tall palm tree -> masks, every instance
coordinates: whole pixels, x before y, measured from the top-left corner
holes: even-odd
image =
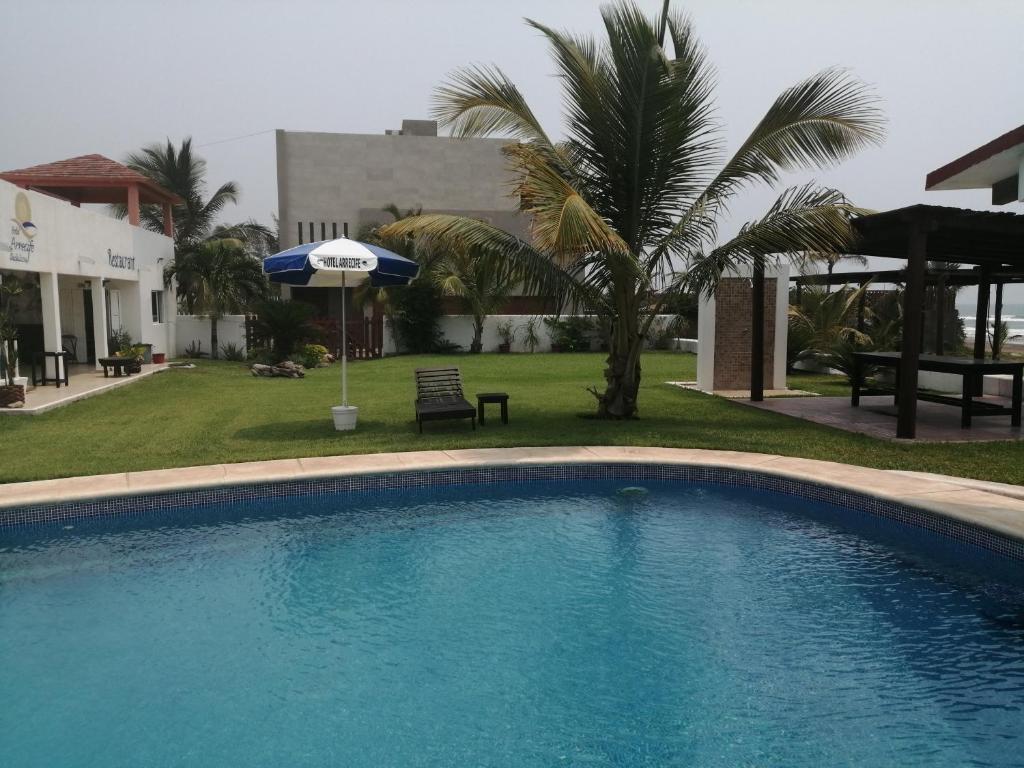
[[[178,148],[169,139],[165,144],[153,143],[128,156],[124,164],[181,197],[183,203],[172,206],[175,259],[188,261],[182,269],[165,271],[178,277],[177,293],[181,304],[186,307],[194,303],[193,297],[204,290],[202,286],[192,286],[187,283],[190,274],[197,273],[195,260],[205,254],[218,253],[218,248],[203,249],[199,246],[206,241],[235,241],[253,257],[261,257],[277,251],[277,232],[253,220],[232,224],[217,224],[216,220],[228,205],[238,202],[239,192],[238,185],[232,181],[222,184],[207,199],[206,194],[206,161],[192,151],[192,137],[186,137]],[[143,205],[140,209],[140,221],[143,227],[160,233],[164,232],[164,215],[162,205]],[[111,205],[114,215],[123,218],[127,216],[126,205]],[[215,271],[219,266],[211,263],[206,271]]]
[[[260,260],[249,254],[240,241],[232,239],[205,240],[178,254],[165,271],[165,281],[177,280],[179,304],[185,313],[207,315],[211,324],[211,357],[215,359],[219,356],[218,333],[218,321],[223,315],[244,312],[256,301],[266,296],[267,285]]]
[[[426,215],[388,225],[385,234],[419,233],[422,237],[480,249],[488,259],[516,262],[537,292],[569,290],[605,319],[611,332],[603,392],[595,390],[600,416],[620,418],[636,416],[642,344],[660,305],[686,286],[709,292],[724,272],[742,265],[762,264],[776,253],[841,251],[850,237],[849,216],[853,209],[840,192],[810,184],[783,191],[764,216],[745,225],[733,239],[718,243],[718,224],[735,194],[754,184],[776,185],[784,171],[834,164],[882,137],[882,117],[868,89],[843,70],[826,70],[784,91],[732,157],[722,163],[721,129],[714,115],[712,70],[688,20],[665,4],[660,15],[650,20],[629,1],[603,8],[605,40],[600,41],[554,30],[534,21],[526,22],[548,39],[564,89],[565,139],[557,142],[542,126],[517,87],[496,67],[475,66],[458,71],[436,93],[435,116],[458,137],[505,136],[519,140],[506,150],[517,176],[521,210],[532,218],[532,242],[525,242],[487,223],[453,215]]]
[[[176,250],[185,249],[211,237],[217,219],[228,205],[238,203],[239,191],[237,183],[232,181],[222,184],[207,199],[206,194],[206,161],[192,151],[192,137],[186,137],[178,148],[169,140],[164,144],[154,143],[128,155],[124,164],[182,198],[183,202],[172,207],[174,226],[173,238]],[[158,205],[143,205],[140,209],[140,221],[143,227],[158,232],[164,232],[163,208]],[[246,241],[262,234],[271,235],[270,230],[253,222],[245,222],[233,226],[235,230],[231,236]],[[121,218],[127,216],[126,205],[116,205],[111,207],[115,215]]]

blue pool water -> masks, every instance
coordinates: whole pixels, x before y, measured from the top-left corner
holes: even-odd
[[[734,488],[645,482],[641,490],[621,492],[628,482],[465,487],[284,499],[75,526],[0,532],[0,766],[1024,766],[1024,593],[1010,566],[855,513],[785,496]]]

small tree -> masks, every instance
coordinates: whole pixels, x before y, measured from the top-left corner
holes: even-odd
[[[245,312],[253,303],[266,295],[267,285],[260,261],[248,254],[240,241],[233,239],[203,241],[195,247],[178,254],[173,262],[165,271],[165,280],[169,285],[173,279],[178,282],[178,303],[187,314],[200,314],[209,317],[211,325],[211,358],[218,358],[218,320],[226,314]]]
[[[505,265],[487,260],[471,249],[451,249],[436,259],[429,269],[429,277],[438,287],[443,295],[458,298],[473,319],[473,338],[469,350],[472,354],[481,352],[483,328],[486,318],[501,309],[517,281],[515,273]]]
[[[16,325],[13,320],[13,297],[21,293],[23,289],[21,281],[16,278],[8,276],[0,278],[0,367],[3,371],[5,384],[10,387],[14,385],[15,353],[15,346],[18,334]]]

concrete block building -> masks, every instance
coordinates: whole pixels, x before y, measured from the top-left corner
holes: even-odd
[[[276,131],[278,198],[281,246],[286,248],[309,242],[344,236],[356,237],[363,228],[392,220],[382,209],[392,203],[401,211],[422,208],[424,213],[452,213],[481,219],[523,238],[528,236],[528,219],[520,213],[513,188],[514,180],[502,150],[509,142],[504,139],[455,139],[438,135],[437,122],[426,120],[404,120],[401,129],[386,131],[379,135]],[[320,315],[340,319],[340,289],[292,288],[291,296],[315,305]],[[506,312],[517,313],[532,312],[539,302],[531,297],[512,297]],[[350,333],[358,337],[366,323],[358,309],[349,305]],[[369,345],[380,347],[380,315],[370,322]],[[451,315],[462,311],[453,300],[445,308]]]

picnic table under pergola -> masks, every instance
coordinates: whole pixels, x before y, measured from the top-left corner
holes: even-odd
[[[981,394],[981,377],[987,368],[984,364],[991,288],[996,285],[996,321],[1001,313],[1002,288],[1004,284],[1024,281],[1024,216],[1011,213],[982,211],[929,205],[915,205],[855,218],[852,223],[857,239],[850,252],[858,255],[907,260],[904,269],[832,276],[819,282],[864,282],[876,279],[903,283],[902,305],[902,343],[895,363],[896,374],[897,438],[915,438],[918,394],[918,376],[923,337],[923,318],[925,284],[960,285],[974,284],[978,286],[973,357],[963,361],[957,372],[976,387],[972,394]],[[1016,412],[1012,418],[1015,425],[1019,424],[1020,371],[1014,369]],[[936,328],[936,349],[941,353],[943,344],[940,318]],[[756,380],[752,380],[752,400],[760,399]],[[752,357],[759,360],[756,337],[753,341]],[[942,367],[956,366],[957,359],[950,357]],[[950,265],[968,265],[968,269],[948,268]],[[755,315],[757,307],[757,287],[755,283]],[[1014,368],[1015,362],[1000,366]]]

